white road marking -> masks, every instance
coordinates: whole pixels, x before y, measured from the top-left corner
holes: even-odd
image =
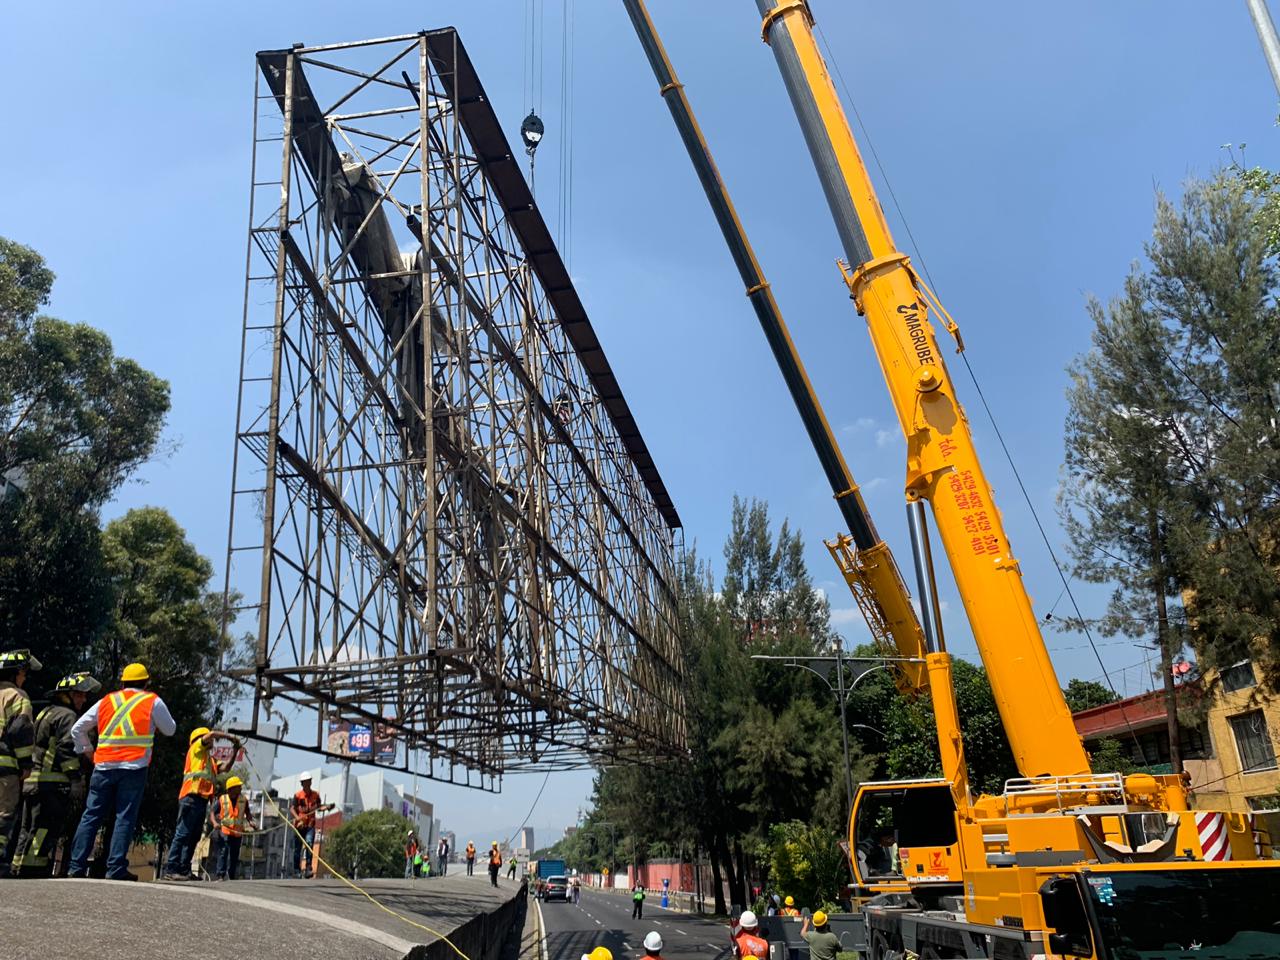
[[[684,930],[677,928],[676,927],[678,934],[687,936],[687,934]]]
[[[599,920],[594,920],[595,924],[597,925],[601,925],[601,921]]]

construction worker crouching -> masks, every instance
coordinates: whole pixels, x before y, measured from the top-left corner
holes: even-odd
[[[176,732],[176,724],[164,702],[154,693],[149,691],[150,675],[142,663],[131,663],[121,673],[121,689],[102,698],[74,724],[71,732],[77,754],[88,754],[92,748],[88,738],[89,730],[96,726],[98,733],[97,746],[92,755],[95,766],[90,779],[86,807],[75,834],[70,865],[70,876],[84,877],[99,827],[109,816],[114,816],[114,827],[107,863],[107,879],[137,880],[128,869],[128,855],[139,813],[151,758],[155,731],[167,736]]]
[[[226,771],[212,756],[210,748],[216,737],[235,739],[228,734],[205,727],[198,727],[191,732],[179,794],[178,819],[163,876],[167,880],[176,881],[199,880],[199,876],[191,871],[192,860],[208,810],[209,801],[215,797],[219,775]]]
[[[242,795],[243,780],[233,775],[226,782],[226,792],[219,796],[210,817],[215,830],[213,836],[215,851],[215,872],[217,880],[237,879],[238,864],[243,835],[252,828],[247,798]]]
[[[13,871],[21,878],[46,878],[52,875],[54,854],[60,843],[62,861],[68,860],[72,833],[77,821],[72,822],[73,799],[83,799],[86,777],[81,760],[76,754],[71,732],[90,695],[100,692],[101,684],[85,671],[61,678],[50,695],[51,703],[40,711],[35,720],[32,771],[23,784],[24,811],[22,832],[19,838],[13,863]]]
[[[731,921],[730,931],[734,956],[742,960],[753,958],[764,960],[769,956],[769,946],[767,940],[760,936],[758,929],[758,919],[752,910],[745,910],[736,923]]]

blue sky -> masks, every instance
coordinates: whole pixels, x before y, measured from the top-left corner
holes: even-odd
[[[1054,4],[814,0],[812,5],[945,304],[960,323],[976,371],[1052,540],[1062,546],[1055,515],[1067,362],[1087,346],[1086,295],[1112,296],[1149,234],[1155,188],[1177,195],[1186,177],[1206,174],[1226,159],[1222,144],[1248,142],[1247,161],[1275,167],[1277,98],[1243,3],[1137,0]],[[50,313],[106,329],[118,349],[172,382],[167,455],[146,466],[108,509],[108,517],[145,503],[168,507],[222,574],[245,247],[254,51],[456,25],[513,141],[522,115],[536,105],[549,130],[539,158],[539,198],[550,223],[556,220],[560,132],[561,0],[544,0],[542,101],[531,104],[524,81],[526,0],[450,0],[370,6],[294,0],[264,4],[11,5],[0,38],[8,144],[0,164],[6,191],[0,233],[38,248],[59,274]],[[573,24],[574,92],[572,274],[684,523],[687,542],[718,562],[733,493],[762,498],[805,533],[812,573],[831,598],[837,624],[854,640],[864,632],[819,540],[838,531],[839,517],[620,3],[576,0]],[[901,498],[903,451],[878,367],[834,265],[839,245],[751,0],[652,0],[650,6],[879,527],[909,567]],[[1038,613],[1067,611],[1058,580],[975,395],[961,374],[961,390]],[[522,820],[543,778],[514,775],[499,798],[428,786],[447,825],[464,833],[504,835]],[[531,820],[543,840],[570,822],[589,789],[589,773],[554,775]],[[1142,649],[1107,640],[1101,654],[1123,691],[1146,689]],[[1101,674],[1082,636],[1048,634],[1061,678]],[[950,646],[960,656],[975,655],[944,573]],[[1086,617],[1102,611],[1105,589],[1079,587]],[[909,242],[887,193],[882,198],[901,246]]]

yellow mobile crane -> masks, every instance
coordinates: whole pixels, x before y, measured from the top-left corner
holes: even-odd
[[[1094,774],[1072,723],[932,325],[935,314],[963,350],[958,329],[893,240],[813,34],[813,15],[806,0],[758,0],[763,39],[773,49],[848,258],[840,267],[858,312],[864,317],[907,444],[906,495],[924,623],[918,621],[890,552],[876,533],[829,427],[643,0],[623,0],[851,532],[828,544],[876,638],[895,650],[902,690],[932,697],[944,776],[930,780],[861,784],[850,819],[851,866],[860,885],[873,896],[862,908],[870,960],[1077,957],[1099,960],[1234,960],[1280,958],[1280,865],[1271,860],[1269,839],[1255,832],[1248,813],[1190,810],[1184,776]],[[999,795],[973,797],[968,785],[962,741],[929,561],[923,503],[929,503],[1020,772]],[[897,858],[878,848],[881,839],[897,844]]]

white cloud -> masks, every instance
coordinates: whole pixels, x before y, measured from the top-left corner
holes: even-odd
[[[900,440],[901,436],[901,432],[894,430],[882,430],[876,430],[875,438],[876,447],[883,448],[887,447]]]
[[[833,608],[830,613],[830,621],[833,626],[839,627],[862,622],[862,617],[860,611],[855,607],[851,608]]]
[[[860,485],[862,490],[866,492],[869,492],[888,482],[886,478],[882,477],[874,477],[869,481]]]
[[[842,428],[842,432],[847,433],[859,433],[869,431],[875,428],[877,423],[873,418],[867,417],[860,417],[851,423],[845,424]]]

